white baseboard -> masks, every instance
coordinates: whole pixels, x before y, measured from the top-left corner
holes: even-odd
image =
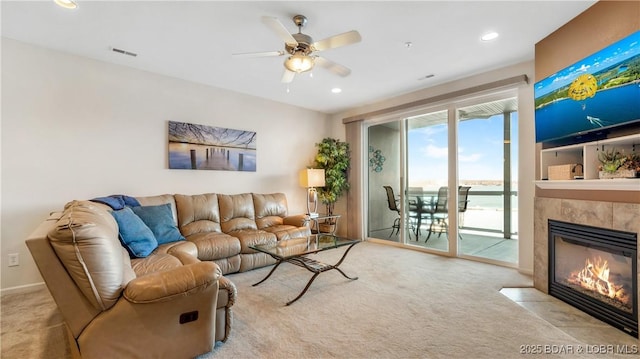
[[[45,282],[42,282],[38,283],[25,285],[6,288],[0,290],[0,295],[11,294],[15,294],[29,292],[34,290],[38,290],[45,286]]]

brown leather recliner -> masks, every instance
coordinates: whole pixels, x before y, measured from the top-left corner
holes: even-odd
[[[220,227],[223,232],[238,239],[240,246],[240,272],[246,271],[275,263],[275,260],[264,253],[260,253],[248,247],[252,245],[267,244],[274,244],[278,241],[275,234],[262,230],[258,229],[255,220],[255,212],[252,194],[248,193],[231,195],[217,194],[220,217]]]
[[[262,194],[252,193],[255,213],[255,221],[258,229],[273,233],[276,235],[278,241],[296,238],[306,238],[311,234],[310,229],[307,225],[307,220],[306,215],[302,214],[298,215],[289,215],[286,197],[283,193]]]
[[[205,194],[192,196],[164,194],[155,196],[135,197],[142,206],[149,206],[169,204],[174,218],[174,222],[188,241],[192,243],[190,255],[203,261],[212,261],[218,265],[223,274],[238,272],[240,265],[239,250],[239,242],[236,246],[237,239],[226,236],[224,233],[219,233],[219,216],[216,194]],[[225,342],[229,337],[233,320],[233,315],[231,308],[234,304],[237,297],[237,290],[235,286],[230,280],[223,276],[219,280],[219,293],[217,301],[216,328],[216,341]],[[183,253],[187,245],[182,244],[180,248]],[[176,255],[176,250],[171,254]],[[157,249],[161,250],[162,246]]]
[[[241,248],[239,239],[221,232],[220,217],[218,206],[218,196],[212,193],[193,195],[184,195],[178,194],[174,196],[177,210],[178,224],[180,231],[185,238],[196,245],[198,249],[198,259],[205,261],[214,261],[221,269],[223,274],[238,272],[240,267],[240,254]]]
[[[230,282],[222,279],[219,267],[213,262],[201,262],[189,253],[198,253],[193,243],[186,241],[163,244],[146,258],[130,260],[127,251],[119,244],[117,224],[105,206],[87,201],[74,201],[65,206],[65,210],[41,224],[26,242],[29,249],[66,323],[73,357],[92,358],[189,358],[212,351],[216,340],[226,340],[228,321],[216,322],[216,312],[220,310],[219,305],[230,306],[235,298],[235,287],[227,288],[229,295],[223,296],[223,303],[218,303],[219,285],[229,286]]]

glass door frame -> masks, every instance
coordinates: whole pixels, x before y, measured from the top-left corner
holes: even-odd
[[[399,195],[402,206],[402,210],[400,215],[401,231],[399,242],[388,242],[391,243],[406,246],[435,254],[455,257],[457,253],[457,241],[452,245],[449,239],[448,251],[441,251],[423,247],[411,245],[407,240],[411,235],[405,225],[409,219],[408,206],[408,200],[406,195],[408,187],[407,169],[408,163],[407,148],[408,118],[430,112],[437,112],[446,110],[448,115],[447,126],[457,125],[457,119],[450,116],[456,113],[456,108],[450,103],[443,105],[433,105],[426,107],[422,107],[400,113],[377,117],[363,122],[363,156],[368,156],[368,151],[364,150],[369,148],[369,128],[378,125],[386,123],[395,122],[399,123],[399,131],[400,175],[399,181],[400,185]],[[370,172],[366,166],[363,178],[364,206],[367,210],[362,213],[368,212],[369,205],[370,181],[369,182]],[[374,237],[369,237],[369,223],[368,217],[363,219],[364,231],[368,240],[375,239]],[[451,166],[451,162],[449,162],[448,171],[448,185],[451,186],[452,168],[455,167],[454,174],[457,174],[457,166]],[[454,235],[458,237],[457,226],[457,209],[454,209],[454,232],[450,232],[450,236]],[[457,200],[457,191],[449,191],[449,200]],[[448,131],[448,143],[451,143],[452,131]],[[448,144],[448,155],[451,159],[451,146]],[[363,163],[368,163],[368,159],[363,157]],[[449,208],[449,217],[453,210]],[[457,177],[454,177],[455,183],[457,183]],[[452,199],[451,192],[455,192]],[[457,136],[457,128],[454,136]]]
[[[458,154],[458,108],[503,99],[509,97],[519,97],[518,89],[514,87],[505,89],[497,89],[487,93],[475,94],[461,98],[453,98],[436,103],[392,114],[380,116],[372,119],[364,120],[363,124],[364,134],[363,148],[367,149],[369,145],[368,128],[380,124],[397,121],[400,126],[399,136],[400,152],[400,199],[403,204],[401,216],[401,224],[405,224],[408,217],[407,194],[408,185],[407,170],[408,163],[407,154],[407,118],[431,112],[447,110],[448,142],[448,154],[447,185],[451,188],[458,188],[459,161]],[[459,253],[458,232],[458,225],[459,219],[457,206],[449,206],[448,211],[449,224],[448,233],[448,251],[440,251],[428,248],[412,245],[407,240],[408,234],[404,225],[399,242],[384,242],[404,246],[409,246],[414,249],[446,256],[468,259],[505,266],[506,263],[498,262],[480,257]],[[365,166],[363,179],[364,207],[368,212],[369,177],[370,173]],[[448,193],[450,203],[458,203],[458,191],[456,190]],[[363,218],[364,232],[368,240],[376,238],[369,237],[369,227],[368,218]],[[367,155],[367,151],[363,149],[363,157]],[[368,163],[368,159],[363,158],[363,163]]]
[[[514,229],[516,234],[519,232],[518,228],[513,228],[512,224],[513,220],[512,215],[514,213],[507,213],[507,209],[512,212],[513,208],[511,203],[512,199],[512,174],[519,170],[511,168],[513,159],[511,155],[513,139],[513,134],[509,133],[509,143],[503,143],[505,167],[503,167],[504,194],[503,207],[503,228],[505,239],[511,239]],[[458,126],[460,122],[458,118],[458,109],[475,105],[503,100],[509,98],[518,98],[519,94],[517,88],[509,88],[474,97],[451,102],[452,107],[455,112],[455,133],[456,141],[459,137]],[[460,253],[455,254],[458,258],[477,260],[488,263],[511,267],[517,267],[518,263],[496,260],[469,254]],[[505,124],[504,130],[511,129],[511,112],[504,117]],[[458,174],[459,163],[456,152],[456,175]],[[450,229],[458,231],[458,227],[456,222],[456,229],[450,223]],[[458,218],[457,213],[453,215],[457,223]],[[456,243],[458,243],[460,237],[456,237]],[[451,220],[451,207],[449,217]],[[456,142],[456,150],[459,143]],[[521,116],[517,115],[518,121]],[[509,169],[505,168],[508,163]],[[503,132],[503,141],[505,135]],[[519,135],[515,134],[516,138]]]
[[[407,206],[405,192],[406,194],[406,142],[405,135],[406,121],[397,115],[390,115],[388,116],[378,117],[374,119],[364,121],[363,132],[363,163],[368,164],[368,149],[370,145],[369,138],[369,128],[379,125],[396,122],[399,127],[398,135],[399,157],[395,160],[399,161],[399,181],[400,187],[397,194],[400,198],[401,207],[400,216],[400,233],[398,242],[384,242],[388,244],[394,244],[403,246],[407,244],[406,238],[410,235],[405,225],[408,219],[406,211]],[[367,210],[362,213],[368,213],[369,205],[369,195],[371,190],[371,186],[370,178],[371,174],[367,165],[363,167],[363,191],[366,195],[362,196],[364,201],[364,206]],[[363,231],[366,235],[367,240],[377,239],[369,236],[370,230],[369,216],[363,217]]]

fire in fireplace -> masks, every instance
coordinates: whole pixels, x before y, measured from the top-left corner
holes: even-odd
[[[549,220],[549,294],[558,298],[593,316],[622,330],[638,338],[637,295],[637,239],[635,233],[624,232],[551,220]]]

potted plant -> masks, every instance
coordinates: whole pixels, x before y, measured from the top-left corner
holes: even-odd
[[[315,168],[325,169],[325,187],[316,189],[320,200],[326,207],[326,214],[333,215],[335,204],[336,202],[350,186],[349,186],[347,174],[350,167],[350,153],[349,144],[332,138],[324,138],[321,142],[316,144],[318,151],[315,157]],[[335,225],[335,220],[333,220],[328,225]]]
[[[598,158],[600,162],[599,171],[599,178],[624,178],[635,177],[640,171],[640,155],[634,152],[626,155],[614,148],[609,151],[604,151],[600,152]]]
[[[635,172],[635,177],[637,177],[640,173],[640,154],[635,152],[634,152],[625,156],[625,160],[621,167],[621,168],[626,170]]]

